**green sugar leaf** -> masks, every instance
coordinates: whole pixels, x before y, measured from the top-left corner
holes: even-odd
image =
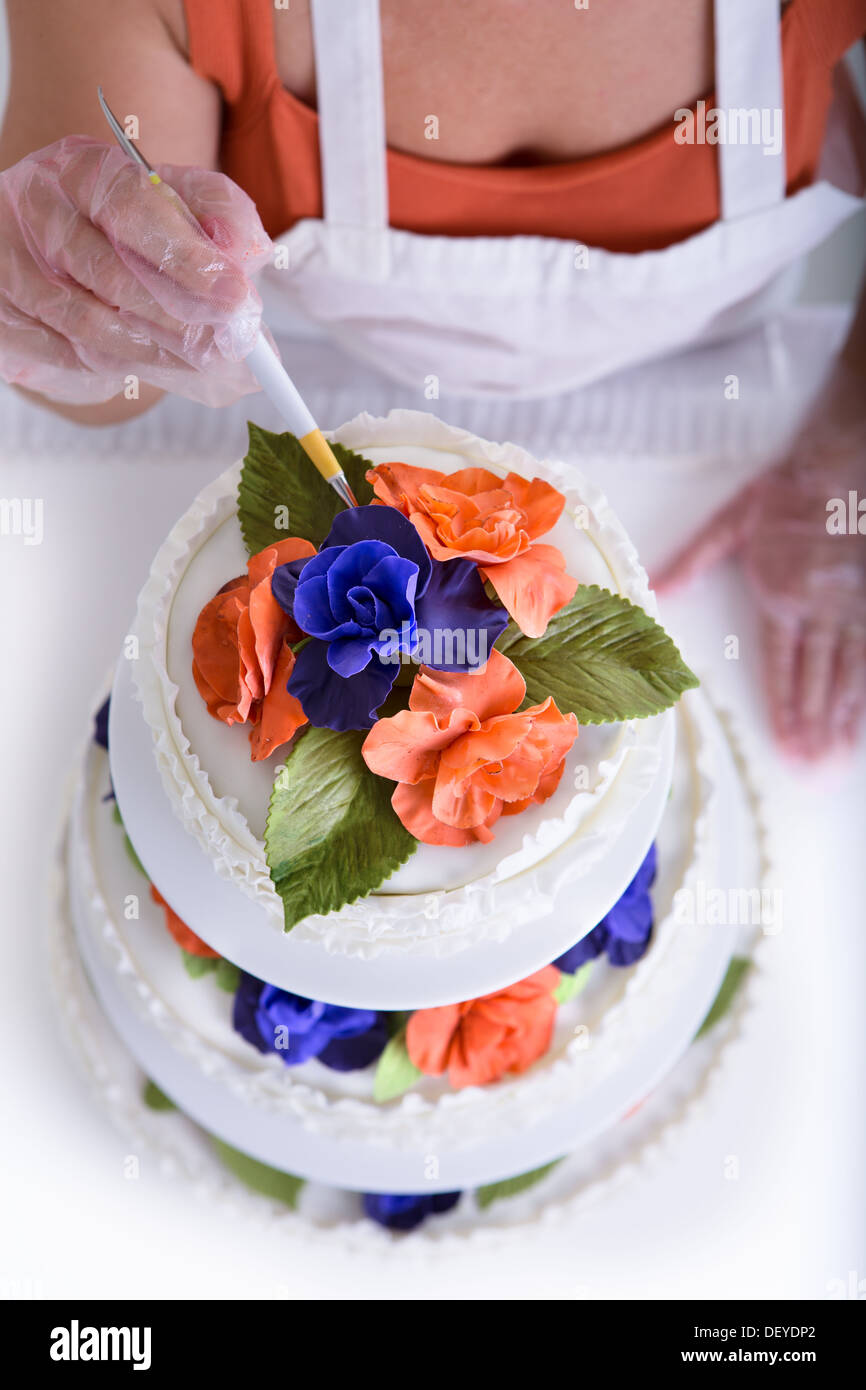
[[[543,638],[529,639],[511,622],[495,645],[517,666],[527,683],[527,703],[540,703],[551,694],[561,712],[574,712],[581,724],[595,724],[652,716],[672,706],[684,692],[699,683],[662,627],[642,609],[618,595],[594,585],[580,585],[572,601],[552,617]]]
[[[411,1015],[411,1011],[394,1011],[384,1013],[385,1022],[389,1038],[391,1038],[403,1031]]]
[[[516,1195],[532,1187],[544,1179],[562,1160],[557,1159],[543,1166],[520,1175],[478,1188],[475,1195],[479,1208],[484,1209],[501,1199]]]
[[[121,813],[117,803],[115,800],[112,810],[112,818],[115,823],[124,829],[124,844],[127,855],[134,866],[144,877],[148,877],[147,872],[144,868],[125,829]]]
[[[333,912],[374,890],[411,856],[418,843],[402,825],[391,806],[393,783],[370,772],[360,753],[366,734],[362,731],[335,732],[329,729],[309,728],[297,742],[274,781],[265,833],[266,855],[274,885],[283,901],[286,931],[308,915]]]
[[[124,833],[124,844],[126,852],[130,860],[139,873],[147,878],[148,876],[136,852],[128,835]]]
[[[152,1080],[147,1080],[142,1091],[142,1099],[149,1108],[155,1111],[168,1111],[177,1109],[175,1104]]]
[[[235,994],[240,981],[240,972],[237,966],[221,957],[216,963],[215,981],[219,988],[229,993]]]
[[[318,547],[324,539],[336,514],[343,506],[332,487],[321,477],[295,436],[289,433],[275,434],[248,421],[249,445],[243,464],[238,494],[239,521],[246,548],[251,555],[278,541],[293,537],[305,539]],[[364,505],[372,502],[374,493],[365,476],[371,463],[338,443],[333,448],[359,504]]]
[[[751,961],[745,957],[734,956],[731,960],[714,1002],[697,1032],[695,1038],[699,1038],[711,1029],[729,1010],[744,978],[751,965]]]
[[[405,1093],[424,1074],[411,1062],[406,1045],[406,1031],[404,1027],[391,1037],[379,1059],[374,1080],[373,1098],[377,1102],[382,1103],[392,1100]]]
[[[254,1191],[286,1205],[291,1209],[295,1209],[299,1195],[305,1183],[304,1179],[271,1167],[242,1153],[215,1137],[211,1136],[219,1156],[223,1162],[237,1178]]]
[[[559,1005],[564,1004],[581,992],[588,980],[594,962],[590,961],[579,967],[577,971],[573,973],[563,972],[560,980],[553,994],[554,998]]]
[[[199,956],[186,951],[183,947],[179,947],[185,968],[190,977],[194,979],[200,978],[206,974],[216,971],[219,963],[217,958]]]

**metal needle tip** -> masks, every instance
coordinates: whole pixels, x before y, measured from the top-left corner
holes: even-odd
[[[119,121],[108,104],[101,85],[97,88],[98,100],[104,115],[118,143],[126,153],[150,174],[154,173],[153,168],[134,143],[127,135]]]
[[[359,505],[349,485],[344,473],[334,474],[328,481],[348,507],[356,507]]]

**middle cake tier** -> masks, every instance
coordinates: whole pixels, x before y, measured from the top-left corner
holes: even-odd
[[[578,950],[565,953],[491,1006],[511,1010],[524,1050],[512,1057],[504,1034],[493,1053],[487,1041],[451,1054],[446,1075],[424,1059],[452,1010],[346,1017],[281,993],[214,957],[159,905],[163,892],[149,890],[109,797],[106,758],[97,747],[89,752],[67,842],[73,916],[87,967],[107,1011],[148,1076],[204,1127],[270,1166],[364,1190],[416,1191],[426,1155],[439,1155],[441,1189],[498,1179],[550,1161],[608,1127],[642,1099],[683,1053],[714,999],[735,944],[735,931],[696,927],[679,907],[703,886],[740,880],[741,868],[727,852],[738,837],[730,771],[715,719],[699,696],[685,699],[675,717],[682,724],[671,795],[652,853],[617,909]]]

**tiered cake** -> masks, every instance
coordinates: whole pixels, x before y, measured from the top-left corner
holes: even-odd
[[[677,919],[683,891],[713,879],[717,844],[711,720],[688,669],[661,627],[635,550],[601,494],[573,471],[479,439],[421,413],[397,411],[384,420],[361,416],[332,436],[360,506],[345,510],[308,464],[295,440],[252,428],[248,457],[203,491],[156,555],[113,686],[110,713],[87,757],[68,842],[69,895],[81,953],[103,1006],[148,1077],[153,1104],[176,1104],[212,1135],[235,1172],[294,1203],[319,1184],[363,1193],[366,1214],[399,1230],[455,1207],[459,1189],[522,1189],[631,1110],[683,1054],[715,999],[731,957],[730,939],[688,929]]]

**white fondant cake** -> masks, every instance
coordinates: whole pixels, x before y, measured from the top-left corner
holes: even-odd
[[[336,913],[305,919],[292,934],[320,942],[330,951],[376,957],[391,938],[423,944],[424,953],[437,954],[444,939],[470,941],[496,922],[496,935],[551,911],[550,883],[532,883],[528,876],[567,843],[571,881],[594,868],[618,839],[639,802],[667,772],[664,755],[667,717],[581,728],[558,789],[548,801],[498,823],[493,841],[455,850],[425,844],[373,893]],[[244,727],[229,728],[210,717],[192,678],[191,635],[200,610],[222,584],[245,569],[246,556],[237,519],[238,464],[200,494],[159,551],[139,602],[136,630],[140,650],[132,670],[167,798],[190,837],[177,851],[189,860],[203,850],[216,873],[252,899],[273,929],[283,930],[282,905],[271,880],[262,839],[277,756],[253,764]],[[654,613],[654,601],[634,548],[598,489],[558,464],[538,462],[515,445],[494,445],[418,412],[396,411],[383,420],[361,415],[332,436],[376,464],[394,459],[446,472],[479,465],[503,477],[510,471],[550,482],[566,495],[564,513],[547,538],[561,549],[568,571],[579,583],[609,588]],[[230,957],[242,956],[244,939],[239,931],[235,951],[219,945]],[[618,813],[606,815],[615,788]]]
[[[581,726],[558,781],[543,742],[519,753],[548,778],[537,804],[518,780],[513,814],[495,821],[493,837],[455,848],[426,843],[371,891],[336,911],[303,917],[285,931],[284,903],[271,877],[264,840],[278,754],[253,763],[246,728],[212,718],[192,671],[192,638],[200,612],[247,564],[238,517],[239,464],[201,493],[161,547],[139,601],[133,659],[119,662],[111,700],[107,755],[94,745],[87,755],[67,838],[68,903],[83,961],[104,1009],[148,1077],[201,1127],[236,1150],[235,1159],[309,1181],[386,1196],[378,1219],[400,1226],[388,1203],[506,1179],[546,1166],[596,1139],[632,1110],[684,1054],[719,990],[737,943],[731,931],[704,932],[677,919],[677,895],[717,876],[721,821],[730,811],[715,793],[718,729],[700,694],[649,718]],[[601,598],[625,629],[602,628],[601,645],[625,641],[631,677],[640,665],[627,643],[652,628],[651,643],[666,644],[662,694],[636,707],[665,709],[692,677],[663,633],[634,608],[656,612],[645,574],[619,522],[595,487],[558,464],[536,461],[514,445],[493,445],[417,412],[397,411],[383,421],[361,415],[332,437],[376,465],[395,461],[449,475],[470,466],[548,483],[564,496],[564,510],[545,535],[578,585],[611,591]],[[581,675],[550,721],[573,740]],[[561,959],[598,926],[580,970]],[[460,1029],[473,1012],[483,1040],[470,1046]],[[322,1040],[299,1054],[296,1049],[327,1014]],[[575,670],[593,666],[592,640],[578,650]],[[509,751],[490,754],[496,776],[507,766]],[[274,1038],[288,1016],[288,1051]],[[599,718],[633,708],[603,705]],[[608,621],[597,607],[588,624]],[[499,652],[499,670],[516,673]]]

